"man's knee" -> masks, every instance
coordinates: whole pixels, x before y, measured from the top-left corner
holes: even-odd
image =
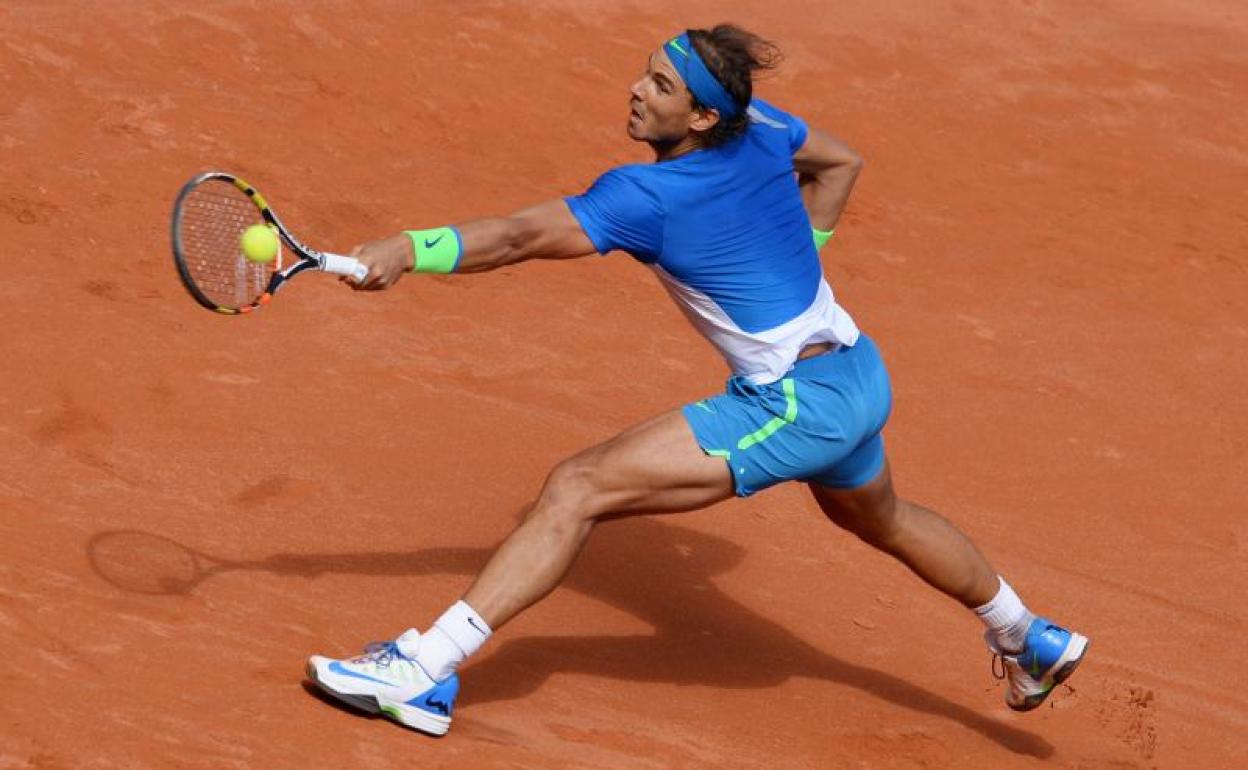
[[[603,502],[604,497],[597,465],[592,458],[583,453],[562,461],[553,468],[547,478],[533,513],[576,524],[591,521],[605,512]]]

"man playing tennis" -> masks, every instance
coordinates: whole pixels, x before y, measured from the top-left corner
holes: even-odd
[[[654,148],[656,162],[611,169],[582,195],[547,202],[505,217],[400,234],[356,249],[355,256],[370,269],[361,289],[388,289],[406,272],[482,272],[531,259],[567,259],[621,249],[650,268],[697,329],[722,353],[732,372],[725,392],[652,418],[555,466],[528,516],[501,545],[467,592],[422,634],[413,629],[352,659],[310,658],[307,672],[320,687],[344,701],[432,734],[446,733],[458,687],[457,669],[496,629],[558,586],[598,520],[608,515],[685,511],[752,494],[784,481],[805,482],[829,519],[904,563],[927,583],[967,606],[985,623],[988,646],[1003,661],[1007,704],[1015,710],[1034,710],[1080,663],[1089,640],[1032,614],[966,536],[941,515],[895,496],[880,434],[892,407],[889,379],[876,346],[835,301],[816,253],[832,233],[863,162],[843,143],[751,95],[753,71],[774,66],[775,46],[733,25],[682,33],[651,53],[644,73],[632,87],[628,134]]]

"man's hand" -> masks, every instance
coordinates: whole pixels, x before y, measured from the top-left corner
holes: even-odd
[[[360,283],[348,281],[349,285],[358,290],[383,290],[391,287],[410,269],[413,263],[412,241],[404,232],[394,236],[359,246],[353,249],[350,255],[369,268],[368,276]]]

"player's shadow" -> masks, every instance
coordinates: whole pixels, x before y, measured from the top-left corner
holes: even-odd
[[[1054,754],[1053,746],[1040,736],[1002,723],[892,674],[841,660],[807,643],[784,627],[752,611],[716,587],[711,578],[732,569],[744,558],[745,549],[735,543],[651,517],[601,523],[560,590],[575,590],[602,601],[653,626],[654,633],[628,636],[536,636],[498,639],[492,653],[466,669],[472,686],[465,687],[459,705],[521,698],[537,690],[552,674],[581,673],[600,677],[740,689],[771,688],[793,677],[809,677],[852,687],[899,706],[953,720],[1016,753],[1045,758]],[[277,554],[261,560],[228,563],[211,571],[256,570],[313,577],[325,574],[367,574],[392,578],[428,574],[476,575],[490,555],[490,548],[430,548],[417,551],[343,554]],[[196,583],[191,583],[169,593],[188,593]]]
[[[1053,755],[1054,747],[1041,737],[1001,723],[889,673],[843,661],[807,643],[786,628],[752,611],[716,587],[711,577],[730,570],[744,558],[746,549],[728,540],[650,518],[602,523],[564,585],[603,601],[655,627],[653,634],[625,636],[544,636],[504,639],[490,657],[468,668],[462,704],[514,699],[531,693],[554,673],[578,673],[622,679],[739,689],[771,688],[795,676],[820,679],[857,688],[898,706],[955,720],[1013,752],[1043,758]]]

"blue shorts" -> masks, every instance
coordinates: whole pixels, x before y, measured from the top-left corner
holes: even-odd
[[[737,495],[744,497],[784,481],[799,480],[836,488],[853,488],[871,481],[883,468],[884,452],[881,434],[893,403],[888,375],[875,343],[864,334],[853,347],[844,347],[797,362],[784,379],[761,386],[739,375],[727,379],[726,393],[684,406],[682,411],[704,453],[724,457],[734,475]]]

